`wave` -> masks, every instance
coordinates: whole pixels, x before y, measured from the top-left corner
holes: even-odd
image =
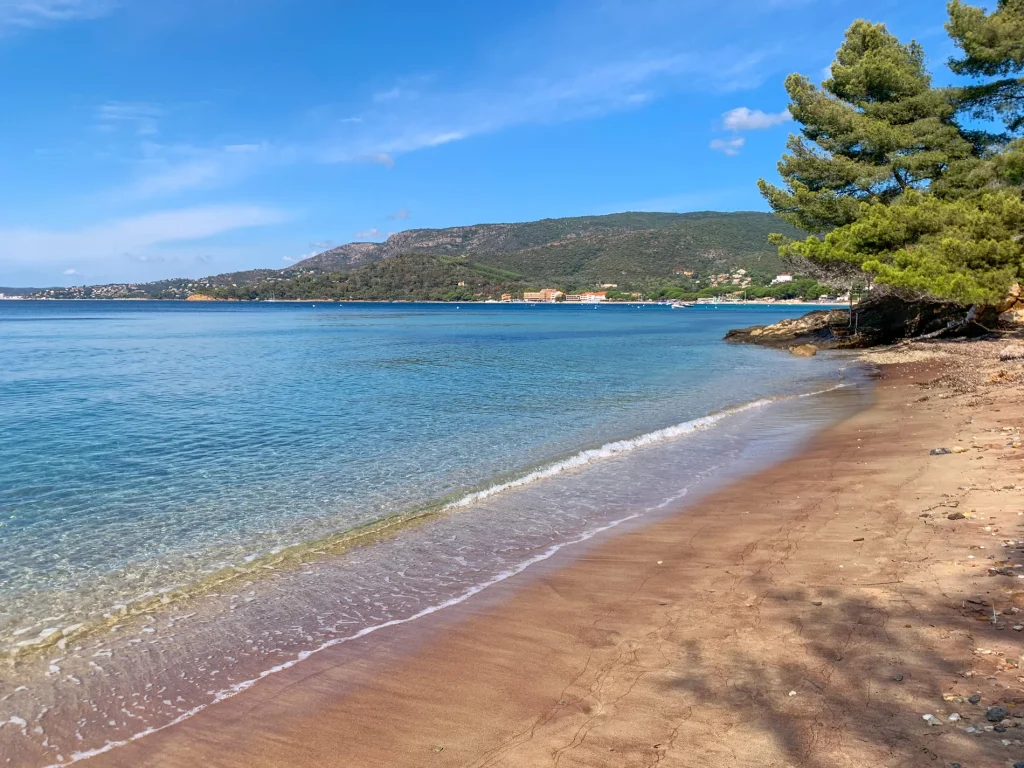
[[[627,439],[611,442],[597,448],[585,450],[509,481],[498,483],[468,494],[453,502],[446,504],[442,509],[454,509],[467,507],[486,498],[554,476],[566,471],[577,469],[598,461],[654,444],[681,437],[710,428],[719,422],[737,414],[783,401],[823,394],[848,385],[840,383],[831,387],[802,394],[772,398],[763,398],[723,409],[701,417]]]
[[[847,386],[844,381],[829,387],[801,394],[760,399],[722,409],[707,415],[627,439],[611,442],[596,448],[587,449],[527,472],[521,476],[495,483],[450,500],[442,500],[432,507],[374,523],[333,538],[331,542],[320,540],[300,545],[305,556],[313,552],[332,554],[350,546],[383,539],[407,526],[444,512],[457,512],[487,498],[610,458],[662,442],[676,439],[710,428],[733,416],[776,403],[823,394]],[[250,689],[265,678],[286,671],[314,655],[333,647],[365,637],[380,630],[409,623],[465,601],[491,587],[523,572],[532,566],[549,559],[566,547],[578,544],[642,516],[644,512],[637,512],[584,532],[576,537],[549,547],[542,552],[445,601],[426,607],[407,617],[394,619],[363,628],[353,634],[329,639],[311,649],[297,653],[293,658],[262,671],[257,676],[218,691],[206,702],[181,713],[169,722],[147,728],[123,740],[111,741],[99,747],[72,753],[69,758],[44,768],[58,768],[105,753],[190,719],[210,707]],[[252,577],[266,557],[262,555],[243,566],[232,566],[239,576]],[[281,563],[288,553],[274,552],[274,562]],[[188,597],[204,590],[189,589]],[[676,497],[658,507],[677,501]]]
[[[587,449],[543,465],[517,476],[482,486],[468,493],[454,494],[418,508],[314,539],[247,555],[238,562],[223,564],[197,581],[148,591],[138,597],[78,619],[70,627],[48,626],[32,639],[16,641],[15,637],[5,638],[11,644],[1,653],[13,661],[44,653],[129,618],[167,608],[227,586],[239,580],[259,578],[274,570],[305,563],[310,559],[337,556],[352,548],[377,543],[441,514],[457,512],[498,494],[525,487],[566,472],[582,468],[599,461],[708,429],[733,416],[776,403],[822,394],[847,386],[844,381],[828,387],[800,394],[758,399],[719,410],[703,416],[631,438],[610,442],[599,447]]]
[[[193,717],[209,707],[235,696],[251,688],[263,679],[291,668],[314,655],[330,648],[359,639],[380,630],[409,623],[449,607],[457,605],[493,586],[521,573],[531,566],[549,559],[565,547],[580,543],[638,517],[641,513],[636,513],[591,530],[573,539],[552,546],[543,552],[499,574],[487,581],[472,587],[455,597],[438,604],[430,606],[406,618],[392,620],[365,628],[351,635],[326,641],[315,648],[301,652],[294,658],[263,671],[256,677],[233,685],[216,693],[211,701],[188,710],[164,725],[148,728],[126,739],[107,743],[101,747],[73,753],[68,760],[48,765],[43,768],[58,768],[102,754],[178,724]]]

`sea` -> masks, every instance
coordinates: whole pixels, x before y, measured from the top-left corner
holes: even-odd
[[[850,358],[828,354],[802,359],[774,350],[722,342],[726,330],[796,316],[807,308],[790,306],[699,306],[355,303],[219,303],[25,300],[0,302],[0,659],[0,764],[34,767],[70,764],[182,721],[329,647],[445,609],[556,556],[570,558],[600,538],[678,510],[722,484],[789,456],[821,429],[861,409],[871,400],[870,380]]]

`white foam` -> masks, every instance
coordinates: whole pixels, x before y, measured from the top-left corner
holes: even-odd
[[[350,635],[329,640],[310,650],[301,652],[292,659],[265,670],[256,677],[216,692],[211,701],[183,712],[166,724],[148,728],[123,740],[108,742],[101,747],[73,753],[70,758],[44,767],[57,768],[102,754],[188,720],[213,705],[233,697],[251,688],[263,679],[291,668],[314,655],[335,646],[361,638],[383,629],[409,623],[449,607],[455,606],[540,562],[547,560],[565,547],[580,543],[631,520],[640,517],[642,513],[635,513],[584,533],[575,538],[552,546],[543,552],[446,601],[426,608],[406,618],[391,620],[364,628]],[[466,507],[478,501],[514,488],[518,488],[603,459],[706,429],[731,416],[778,402],[821,394],[847,386],[840,383],[827,388],[798,395],[760,399],[626,440],[609,443],[595,449],[586,450],[519,478],[472,493],[446,506],[451,509]],[[680,497],[666,499],[659,507],[666,506]]]
[[[498,574],[490,580],[470,588],[456,597],[424,609],[413,615],[402,619],[396,619],[365,628],[351,635],[327,641],[313,649],[299,653],[296,657],[262,672],[257,677],[234,685],[216,693],[212,701],[184,712],[171,721],[161,726],[148,728],[123,740],[105,743],[102,747],[73,753],[70,759],[48,765],[43,768],[57,768],[102,754],[178,724],[198,714],[212,705],[233,697],[252,687],[262,679],[286,670],[316,654],[332,647],[364,637],[379,630],[408,623],[461,603],[490,587],[522,572],[533,565],[548,559],[565,547],[582,542],[640,516],[636,513],[591,530],[574,539],[550,547],[542,553]]]
[[[598,448],[585,450],[518,478],[471,493],[445,506],[445,509],[463,508],[494,495],[552,477],[566,471],[580,468],[599,460],[630,452],[640,448],[705,430],[732,416],[779,402],[821,394],[846,386],[841,382],[831,387],[797,395],[759,399],[718,411],[711,414],[628,439],[608,443]]]

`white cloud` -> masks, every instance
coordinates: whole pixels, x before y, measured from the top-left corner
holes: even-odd
[[[788,121],[792,119],[788,109],[778,113],[766,113],[760,110],[752,110],[746,107],[738,107],[723,114],[723,126],[726,130],[735,131],[744,131],[766,129]]]
[[[239,229],[277,224],[287,220],[287,215],[281,210],[251,205],[222,205],[161,211],[113,221],[73,231],[58,231],[27,229],[0,230],[0,263],[15,262],[32,263],[65,260],[71,255],[78,260],[102,260],[127,257],[144,260],[149,250],[167,244],[204,239]]]
[[[405,220],[409,218],[410,213],[407,209],[403,208],[387,216],[387,219],[392,220]]]
[[[79,270],[72,268],[64,270],[62,274],[66,276],[71,276],[80,275]]]
[[[715,139],[710,142],[710,148],[717,151],[721,151],[730,156],[738,155],[740,151],[745,144],[745,138],[740,137],[729,139]]]
[[[383,234],[379,228],[375,227],[370,228],[354,233],[354,238],[358,241],[362,241],[380,239]]]
[[[5,27],[36,28],[64,22],[97,18],[110,12],[117,6],[113,0],[0,0],[0,28]]]
[[[127,124],[134,128],[135,132],[140,135],[150,135],[158,133],[158,120],[163,114],[163,110],[159,105],[148,102],[124,102],[110,101],[98,107],[95,116],[97,127],[104,131],[113,131],[123,125]]]

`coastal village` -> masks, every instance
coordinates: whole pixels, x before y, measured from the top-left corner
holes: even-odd
[[[759,290],[788,287],[801,278],[791,273],[780,273],[771,278],[763,277],[759,280],[746,269],[738,268],[732,271],[699,276],[692,270],[677,270],[676,274],[697,294],[689,298],[696,304],[741,303],[847,303],[850,299],[849,293],[838,291],[813,297],[793,295],[758,295]],[[157,294],[152,290],[153,284],[133,283],[53,288],[11,295],[0,292],[0,300],[45,299],[156,299],[200,301],[213,299],[205,291],[212,287],[209,279],[166,281]],[[474,300],[486,303],[540,303],[597,304],[613,302],[632,303],[671,303],[680,297],[652,295],[636,290],[621,290],[618,283],[600,283],[588,290],[565,290],[555,287],[501,293],[499,297],[482,292],[474,293],[472,299],[464,297],[455,300],[464,302]],[[457,288],[467,288],[467,281],[458,281]],[[241,287],[231,282],[230,287]]]

